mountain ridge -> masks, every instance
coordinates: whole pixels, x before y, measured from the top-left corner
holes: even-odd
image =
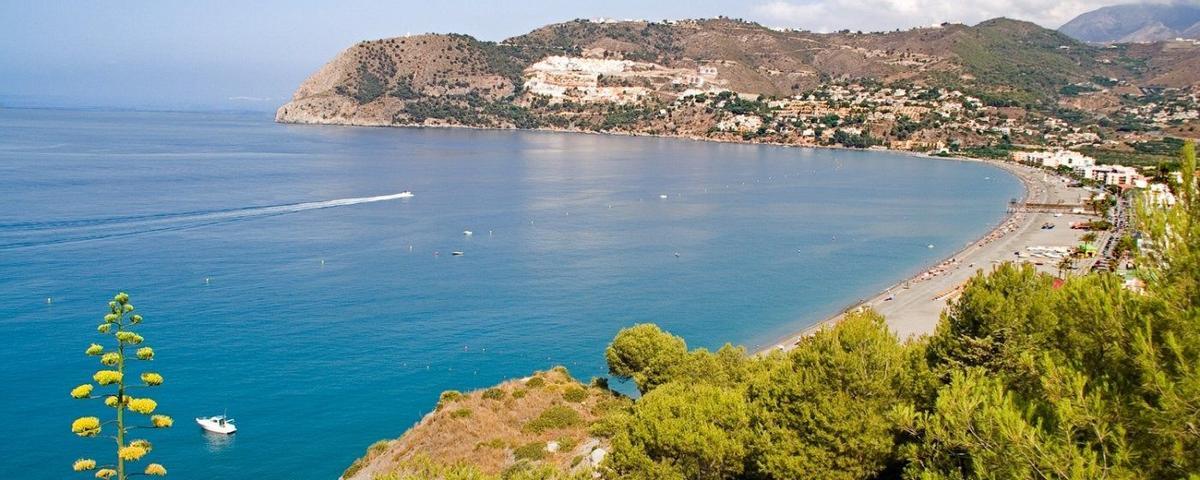
[[[1084,13],[1065,23],[1057,30],[1080,41],[1094,43],[1149,43],[1180,38],[1196,38],[1200,33],[1200,4],[1177,2],[1173,3],[1139,3],[1108,6]]]
[[[276,112],[278,122],[383,126],[458,126],[616,132],[796,144],[900,145],[892,147],[928,151],[951,145],[984,146],[1080,136],[1048,135],[1049,129],[1091,129],[1098,124],[1106,125],[1096,135],[1147,128],[1129,124],[1129,115],[1150,115],[1135,109],[1148,93],[1167,89],[1186,96],[1200,78],[1200,45],[1183,42],[1096,47],[1028,22],[998,17],[972,26],[953,24],[882,33],[822,32],[769,28],[739,19],[720,18],[656,22],[575,20],[548,25],[500,42],[481,41],[462,34],[428,34],[359,42],[342,52],[302,83],[290,101]],[[826,90],[843,85],[855,90],[855,99],[828,96]],[[1045,125],[1019,125],[1022,139],[1010,134],[1013,115]],[[873,107],[881,103],[898,106],[881,117]],[[963,111],[984,121],[959,121]],[[1186,115],[1177,130],[1193,128]],[[919,96],[900,99],[884,90]],[[919,141],[905,144],[913,127]],[[863,100],[862,88],[879,98]],[[924,116],[916,128],[906,122]],[[995,111],[1015,107],[1031,112]]]

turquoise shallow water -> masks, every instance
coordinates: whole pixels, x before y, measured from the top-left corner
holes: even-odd
[[[105,441],[76,439],[68,430],[73,417],[105,409],[69,399],[67,391],[88,378],[97,365],[82,354],[111,294],[126,289],[148,322],[141,331],[160,354],[153,366],[168,378],[157,394],[161,410],[178,418],[176,429],[153,432],[154,460],[165,464],[175,478],[247,478],[333,479],[374,440],[397,436],[430,409],[443,389],[474,389],[561,363],[581,378],[604,374],[603,347],[620,328],[638,322],[657,322],[697,346],[762,345],[814,322],[952,253],[999,222],[1008,200],[1021,194],[1016,178],[983,164],[913,158],[880,152],[828,151],[655,139],[529,132],[278,126],[267,115],[26,110],[0,110],[0,289],[9,311],[1,319],[9,362],[2,371],[10,433],[0,436],[2,470],[21,478],[69,478],[71,460],[109,446]],[[241,432],[228,440],[204,437],[189,419],[227,411],[240,422]],[[412,199],[370,201],[405,189],[417,193]]]

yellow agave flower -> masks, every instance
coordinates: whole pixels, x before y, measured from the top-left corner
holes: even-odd
[[[72,422],[71,431],[82,437],[89,437],[98,435],[101,430],[101,425],[99,419],[96,417],[81,417]]]
[[[111,328],[111,325],[107,323],[102,323],[104,324],[100,324],[97,328],[97,331],[102,334],[108,334]]]
[[[93,390],[93,385],[89,384],[83,384],[78,386],[71,390],[71,394],[72,398],[79,399],[83,399],[88,398],[91,394]]]
[[[138,349],[136,353],[138,359],[143,360],[150,360],[154,358],[154,350],[150,347],[143,347]]]
[[[122,304],[123,304],[127,303],[129,299],[129,295],[125,292],[121,292],[114,296],[114,300]]]
[[[111,407],[116,407],[118,403],[116,395],[110,395],[105,398],[104,402],[106,406]],[[125,403],[127,403],[130,397],[126,394],[123,398]]]
[[[118,451],[119,458],[126,461],[137,461],[146,455],[147,451],[144,447],[130,445],[130,446],[121,447]]]
[[[109,313],[104,316],[104,321],[107,323],[114,323],[118,321],[119,316],[115,313]]]
[[[153,463],[148,465],[144,471],[144,475],[155,476],[165,476],[167,472],[165,468],[161,464]]]
[[[128,409],[132,411],[146,415],[148,415],[154,411],[157,405],[155,401],[149,398],[136,398],[128,400]]]
[[[160,385],[164,382],[164,378],[160,374],[152,372],[146,372],[141,374],[140,379],[148,386],[156,386]]]
[[[170,428],[173,424],[173,419],[166,415],[154,415],[150,418],[152,425],[156,428]]]
[[[153,447],[151,443],[147,440],[143,439],[138,439],[130,442],[130,446],[134,446],[143,448],[148,452],[152,451]]]
[[[86,471],[95,469],[96,465],[96,461],[92,459],[79,459],[74,462],[73,466],[73,470],[77,472]]]
[[[99,385],[108,385],[120,382],[123,376],[121,372],[110,370],[100,370],[94,374],[93,378]]]
[[[86,349],[85,353],[90,356],[94,356],[99,355],[103,352],[103,346],[93,343]]]
[[[121,331],[116,334],[117,339],[121,342],[127,343],[136,345],[142,343],[143,337],[135,333],[127,331]]]
[[[101,358],[100,362],[104,365],[109,366],[116,366],[121,358],[120,354],[116,352],[110,352],[104,354]]]
[[[123,311],[126,313],[133,311],[134,309],[133,305],[129,304],[125,304],[123,308]]]
[[[135,315],[131,316],[131,323],[136,325],[141,323],[143,318],[139,315],[135,314]]]
[[[95,478],[105,480],[110,479],[116,475],[116,470],[106,468],[98,470],[95,474]]]

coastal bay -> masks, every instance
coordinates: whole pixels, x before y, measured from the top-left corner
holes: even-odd
[[[6,372],[6,381],[24,386],[12,395],[18,422],[43,449],[14,459],[14,467],[32,472],[39,465],[70,462],[93,447],[55,429],[40,428],[84,412],[64,394],[93,363],[81,354],[104,300],[121,288],[135,294],[157,352],[156,366],[171,378],[156,398],[177,420],[227,412],[241,422],[239,435],[222,443],[182,424],[155,439],[163,462],[190,476],[228,478],[332,478],[375,439],[393,437],[430,411],[441,390],[478,388],[562,363],[579,379],[604,374],[603,347],[619,329],[640,322],[658,322],[698,346],[765,343],[836,312],[849,301],[870,295],[983,235],[1005,214],[1006,202],[1021,194],[1016,180],[985,164],[916,158],[887,152],[788,148],[655,138],[454,129],[377,129],[280,125],[261,115],[35,110],[5,110],[0,115],[4,173],[23,182],[0,213],[0,290],[17,302],[14,314],[5,320],[24,367]],[[412,199],[367,201],[412,190]],[[296,444],[294,438],[322,437],[321,445]]]

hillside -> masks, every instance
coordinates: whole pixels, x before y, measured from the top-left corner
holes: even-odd
[[[626,407],[630,401],[601,386],[584,386],[571,377],[564,368],[558,367],[523,379],[508,381],[488,389],[464,393],[449,391],[442,393],[436,409],[398,439],[378,441],[369,448],[365,456],[355,461],[343,474],[344,480],[370,480],[378,478],[435,478],[471,474],[454,478],[487,478],[504,474],[547,472],[578,475],[590,478],[589,473],[604,457],[609,445],[609,439],[595,436],[590,431],[593,424],[609,410]]]
[[[1197,127],[1195,94],[1200,71],[1200,44],[1180,42],[1099,47],[1077,42],[1066,35],[1026,22],[998,18],[972,26],[954,24],[882,33],[839,32],[826,34],[769,28],[741,20],[720,18],[661,22],[577,20],[550,25],[496,44],[457,34],[431,34],[360,42],[344,51],[306,80],[276,115],[278,122],[386,126],[462,126],[500,128],[540,128],[679,136],[806,145],[887,146],[904,150],[987,149],[1011,144],[1061,146],[1118,138],[1118,143],[1138,142],[1169,134],[1191,136]]]
[[[1180,38],[1200,38],[1200,5],[1185,3],[1140,3],[1104,7],[1080,15],[1060,27],[1060,32],[1082,42],[1103,43],[1149,43]]]

